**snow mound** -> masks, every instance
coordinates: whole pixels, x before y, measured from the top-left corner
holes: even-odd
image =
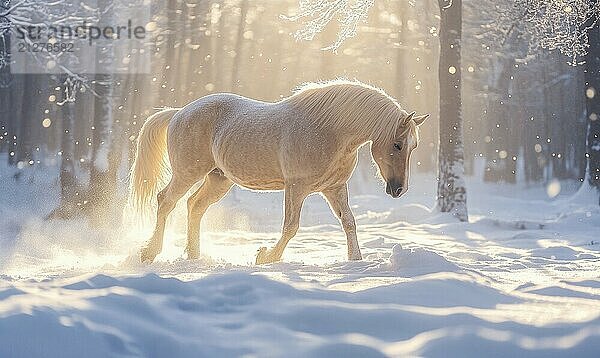
[[[432,216],[432,211],[427,206],[418,204],[407,204],[399,207],[395,206],[390,207],[388,210],[380,211],[376,212],[368,210],[363,214],[356,215],[356,218],[359,223],[362,222],[378,223],[382,224],[386,223],[389,224],[393,224],[411,222],[420,222]]]
[[[460,270],[460,268],[437,253],[423,248],[407,249],[403,249],[400,244],[396,244],[392,249],[392,253],[389,258],[389,262],[386,266],[389,270],[399,272],[406,276],[413,276],[422,275],[440,272],[456,272]]]
[[[543,258],[553,260],[570,260],[585,259],[594,258],[594,256],[590,256],[589,254],[578,251],[570,247],[564,246],[550,246],[552,247],[541,248],[530,250],[531,256],[535,258]]]

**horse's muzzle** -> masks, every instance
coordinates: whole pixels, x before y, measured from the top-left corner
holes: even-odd
[[[392,180],[392,181],[386,183],[386,193],[394,198],[398,198],[402,193],[403,191],[403,185],[402,183],[398,181]]]

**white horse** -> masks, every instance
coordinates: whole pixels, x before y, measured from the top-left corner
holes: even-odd
[[[196,183],[204,179],[203,185],[188,198],[188,231],[186,251],[190,260],[199,257],[199,230],[201,218],[209,206],[220,200],[234,184],[254,190],[285,191],[285,216],[281,238],[272,249],[259,248],[256,264],[270,263],[280,260],[287,244],[298,230],[301,209],[304,199],[312,193],[322,193],[341,223],[346,235],[349,261],[362,259],[357,238],[355,221],[349,205],[347,183],[357,163],[357,150],[366,143],[372,142],[371,151],[380,173],[386,183],[386,193],[397,198],[408,190],[409,156],[418,143],[418,127],[429,115],[415,116],[415,112],[408,113],[393,99],[381,90],[358,82],[342,81],[305,84],[292,96],[276,103],[258,101],[232,94],[216,94],[203,97],[180,109],[166,109],[151,116],[144,124],[139,135],[135,160],[131,172],[131,201],[139,208],[149,205],[151,199],[157,194],[158,210],[155,230],[147,246],[142,249],[141,260],[151,262],[161,252],[166,219],[180,198]],[[161,192],[158,188],[166,183],[169,162],[173,176]]]

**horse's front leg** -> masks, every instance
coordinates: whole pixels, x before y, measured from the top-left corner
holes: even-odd
[[[263,264],[275,262],[280,260],[285,249],[290,239],[294,237],[298,230],[299,226],[299,222],[302,205],[305,199],[309,193],[304,186],[297,184],[293,184],[291,185],[286,185],[285,190],[284,211],[285,215],[282,233],[282,236],[275,246],[270,251],[265,247],[261,247],[256,258],[256,264]]]
[[[345,232],[347,240],[348,258],[350,260],[361,260],[362,257],[357,239],[355,219],[349,205],[348,196],[347,183],[342,186],[323,191],[323,194],[329,203],[334,214],[338,217]]]

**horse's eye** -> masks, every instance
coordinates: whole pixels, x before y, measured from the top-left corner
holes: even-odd
[[[394,143],[394,147],[396,150],[401,151],[402,149],[402,144],[400,143]]]

